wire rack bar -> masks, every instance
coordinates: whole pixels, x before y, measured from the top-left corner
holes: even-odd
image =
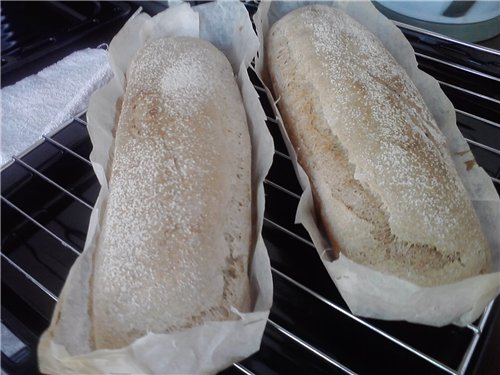
[[[441,86],[450,87],[454,89],[468,94],[482,99],[490,101],[497,104],[500,104],[500,100],[495,99],[485,95],[477,93],[473,91],[465,89],[461,87],[445,82],[438,80],[437,80]]]
[[[459,374],[464,374],[467,369],[479,341],[481,333],[483,332],[485,326],[494,304],[494,299],[487,306],[483,314],[480,319],[478,324],[477,331],[474,336],[469,345],[463,357],[458,369]]]
[[[415,55],[422,58],[436,62],[441,64],[461,70],[477,76],[481,76],[481,77],[499,82],[500,82],[500,78],[481,72],[478,71],[467,67],[459,65],[455,63],[444,61],[438,58],[433,57],[429,56],[416,52],[415,51]]]
[[[50,143],[56,147],[68,153],[89,165],[92,166],[92,164],[89,160],[85,158],[80,155],[62,144],[51,138],[45,135],[43,135],[43,137],[46,141]]]
[[[267,179],[264,179],[264,183],[275,188],[292,196],[297,199],[300,199],[300,195],[297,194],[283,187],[282,186]]]
[[[458,374],[462,375],[466,371],[468,364],[469,364],[480,337],[480,333],[474,333],[472,339],[463,356],[460,364],[458,370]]]
[[[31,282],[44,292],[51,298],[55,301],[57,302],[57,297],[49,290],[45,287],[37,280],[28,273],[22,268],[13,261],[7,256],[3,253],[1,253],[1,257],[6,261]]]
[[[277,150],[275,150],[275,154],[286,159],[291,160],[291,157],[288,155]]]
[[[298,240],[315,249],[315,248],[314,244],[310,241],[306,239],[305,239],[291,231],[285,228],[271,220],[265,217],[264,218],[264,222],[277,229]]]
[[[84,109],[84,110],[74,116],[75,120],[77,118],[79,118],[87,113],[88,109]],[[97,47],[98,48],[99,48],[103,45],[102,44]],[[107,48],[105,48],[103,49],[107,50]],[[106,46],[108,45],[104,43]]]
[[[486,308],[484,313],[479,322],[478,327],[481,333],[483,332],[485,326],[490,313],[493,307],[495,300],[494,300],[490,302]]]
[[[284,328],[270,319],[268,319],[268,323],[274,328],[278,331],[286,336],[304,348],[320,357],[324,360],[345,372],[346,373],[352,375],[356,375],[356,372],[352,371],[347,367],[319,350]]]
[[[274,118],[267,116],[266,115],[266,120],[271,122],[277,125],[278,124],[280,123]]]
[[[74,247],[67,243],[51,231],[45,227],[36,220],[19,208],[14,204],[7,199],[5,197],[1,196],[1,200],[16,211],[48,234],[52,237],[57,240],[64,246],[68,248],[72,251],[78,256],[80,255],[80,252],[74,248]]]
[[[261,85],[257,85],[255,84],[253,85],[256,90],[267,94],[267,92]]]
[[[84,126],[87,127],[87,122],[83,120],[78,117],[75,117],[74,120],[76,123],[80,123],[79,124]]]
[[[431,36],[437,39],[443,40],[468,47],[469,48],[489,53],[494,54],[500,57],[500,51],[487,47],[478,44],[474,44],[457,39],[432,31],[415,26],[398,21],[392,20],[392,21],[396,26],[404,28],[409,30],[418,32],[418,33]]]
[[[480,334],[481,332],[482,331],[478,327],[473,324],[468,324],[466,327],[473,331],[475,333]]]
[[[500,128],[500,124],[495,122],[488,119],[483,118],[473,114],[457,109],[455,109],[456,112],[464,116],[472,118],[479,121],[495,127]]]
[[[272,271],[292,284],[313,296],[322,302],[333,308],[344,315],[352,319],[403,348],[407,350],[437,367],[449,373],[449,374],[458,375],[457,371],[442,363],[430,356],[416,349],[393,336],[374,326],[362,319],[354,315],[348,311],[332,302],[314,291],[303,285],[287,275],[279,271],[273,267],[271,267]]]
[[[16,157],[14,157],[15,162],[16,162],[26,169],[35,174],[47,182],[56,187],[72,198],[74,199],[91,210],[93,209],[93,207],[66,189],[50,179],[43,174],[26,163],[20,159]]]
[[[239,370],[241,372],[247,375],[254,375],[256,374],[252,372],[242,365],[238,363],[234,363],[233,366]]]
[[[489,146],[483,144],[470,139],[464,137],[464,138],[468,143],[478,147],[489,151],[497,155],[500,155],[500,150],[498,150]]]

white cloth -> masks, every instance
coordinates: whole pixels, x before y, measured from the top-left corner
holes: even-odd
[[[87,108],[90,96],[93,92],[111,79],[112,73],[107,58],[107,51],[100,49],[86,49],[75,52],[56,63],[31,76],[1,90],[1,164],[4,164],[36,142],[41,136],[45,135]]]

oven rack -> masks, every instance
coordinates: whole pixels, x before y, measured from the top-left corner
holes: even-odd
[[[498,309],[498,301],[490,303],[479,320],[463,328],[452,326],[441,328],[426,327],[402,322],[387,322],[356,317],[350,313],[319,261],[311,241],[304,229],[293,223],[295,209],[301,192],[276,122],[258,79],[251,74],[266,110],[268,127],[275,141],[276,150],[272,169],[264,182],[266,194],[266,214],[264,220],[263,236],[269,251],[275,288],[275,299],[260,352],[222,372],[225,374],[320,373],[354,374],[359,373],[400,373],[404,368],[406,373],[471,374],[481,350],[480,343],[484,338],[494,311]],[[96,178],[88,175],[83,183],[94,186],[91,194],[83,193],[59,181],[46,171],[52,169],[52,163],[38,163],[33,155],[46,153],[48,148],[59,158],[73,159],[76,164],[91,169],[85,113],[81,113],[52,133],[42,136],[39,142],[2,167],[2,211],[11,210],[22,219],[23,225],[31,225],[43,233],[46,243],[40,243],[41,250],[49,251],[56,241],[73,262],[81,251],[90,213],[96,197]],[[498,191],[500,191],[500,147],[497,143],[500,139],[500,125],[497,117],[500,106],[498,98],[440,79],[440,85],[456,106],[457,121],[480,165],[484,164]],[[40,179],[39,184],[51,186],[61,196],[65,197],[83,213],[78,228],[61,229],[61,224],[52,225],[37,211],[27,213],[20,203],[10,198],[12,194],[21,192],[27,182],[23,179],[4,191],[5,178],[14,167],[27,174],[27,180]],[[2,290],[5,283],[9,289],[23,288],[32,294],[20,296],[48,323],[62,283],[46,282],[24,266],[8,246],[10,238],[5,239],[2,233]],[[451,68],[447,61],[417,53],[418,61],[430,71]],[[464,66],[463,74],[484,79],[484,74]],[[68,271],[71,261],[66,260],[66,266],[59,270],[59,277]],[[364,339],[381,346],[364,348],[362,343]],[[68,136],[69,132],[81,134],[78,141]],[[457,353],[451,354],[452,341],[461,341],[453,350]],[[361,346],[359,359],[351,350]],[[444,352],[434,346],[451,345]],[[360,362],[370,361],[370,372]],[[337,332],[342,339],[341,344],[335,344]],[[70,233],[79,232],[77,241]],[[498,82],[498,77],[492,76],[488,80]],[[488,135],[483,137],[477,136],[486,130]],[[318,319],[320,327],[315,325],[314,318]],[[415,340],[414,334],[424,337]],[[322,334],[323,329],[332,336]],[[436,345],[430,345],[433,340],[437,341]]]

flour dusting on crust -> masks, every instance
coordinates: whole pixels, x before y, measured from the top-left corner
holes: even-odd
[[[251,165],[250,142],[242,100],[229,63],[223,54],[207,42],[191,38],[169,38],[151,42],[140,50],[127,70],[127,87],[115,141],[115,152],[110,183],[110,192],[97,251],[93,279],[94,339],[97,348],[120,347],[149,332],[169,332],[189,327],[207,320],[235,319],[231,305],[245,312],[249,307],[247,267],[251,232]]]

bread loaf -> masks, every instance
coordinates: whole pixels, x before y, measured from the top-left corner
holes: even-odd
[[[122,347],[148,333],[169,333],[211,321],[237,319],[238,315],[231,311],[231,306],[243,312],[249,311],[251,302],[248,274],[248,264],[252,239],[251,149],[244,106],[230,64],[224,55],[208,42],[188,37],[178,37],[152,41],[139,50],[131,62],[126,75],[126,89],[117,128],[107,203],[97,244],[91,281],[91,307],[92,337],[94,349]]]
[[[316,4],[293,11],[274,24],[267,37],[266,58],[274,94],[288,135],[298,156],[298,161],[309,177],[316,209],[334,249],[356,262],[423,286],[432,286],[457,281],[489,270],[491,254],[470,201],[447,150],[445,139],[411,79],[374,35],[342,11]]]

